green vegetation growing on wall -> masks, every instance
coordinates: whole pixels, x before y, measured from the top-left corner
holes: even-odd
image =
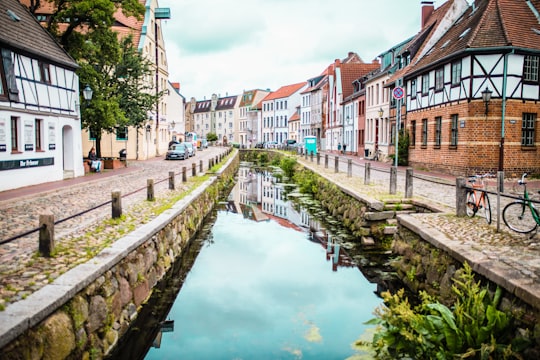
[[[457,273],[454,281],[453,290],[456,296],[456,301],[451,309],[440,303],[425,292],[420,292],[421,303],[413,308],[402,290],[393,295],[387,292],[382,294],[386,305],[375,310],[376,317],[367,324],[379,325],[371,343],[359,341],[357,345],[374,347],[377,359],[462,359],[466,358],[477,359],[521,359],[519,353],[528,342],[521,338],[514,338],[510,325],[511,317],[498,309],[502,291],[499,287],[491,299],[488,290],[475,281],[474,275],[469,265],[465,263],[464,268]]]

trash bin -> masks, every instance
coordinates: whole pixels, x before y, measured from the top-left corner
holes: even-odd
[[[122,161],[126,161],[127,157],[127,150],[125,149],[123,149],[119,151],[119,159]]]

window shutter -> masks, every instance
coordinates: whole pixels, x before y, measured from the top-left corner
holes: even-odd
[[[2,49],[2,60],[4,71],[6,78],[7,88],[10,101],[19,102],[19,92],[17,88],[14,67],[13,61],[11,55],[11,51],[6,49]]]

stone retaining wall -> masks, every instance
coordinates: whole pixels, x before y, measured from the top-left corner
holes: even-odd
[[[150,222],[117,241],[93,259],[60,276],[51,284],[44,287],[24,300],[10,306],[2,315],[5,320],[0,323],[0,358],[4,360],[17,359],[101,359],[111,351],[136,317],[141,305],[150,297],[153,288],[180,256],[202,224],[204,219],[212,210],[219,198],[220,190],[235,176],[240,158],[236,153],[227,163],[218,176],[209,179],[185,198]]]

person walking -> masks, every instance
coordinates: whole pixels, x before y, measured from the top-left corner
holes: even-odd
[[[337,148],[338,149],[338,153],[341,152],[342,146],[340,142],[339,141]]]

